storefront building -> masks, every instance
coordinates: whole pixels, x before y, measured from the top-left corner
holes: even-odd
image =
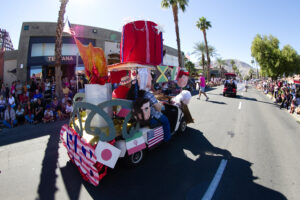
[[[55,75],[54,62],[55,60],[54,53],[56,34],[56,23],[46,22],[24,22],[21,31],[18,50],[13,53],[9,52],[5,53],[4,58],[4,73],[11,73],[15,76],[4,76],[4,82],[10,85],[14,78],[23,82],[28,81],[33,74],[41,79],[50,78]],[[76,36],[83,44],[87,45],[90,43],[97,47],[101,47],[104,51],[107,59],[107,64],[119,63],[120,45],[121,34],[120,32],[94,27],[79,25],[71,25],[76,34]],[[72,37],[64,32],[62,40],[63,41],[62,50],[62,60],[61,62],[62,76],[70,78],[75,75],[75,71],[83,68],[83,64],[78,52],[77,47]],[[177,66],[177,50],[168,46],[164,46],[165,54],[163,64]],[[11,63],[16,63],[15,67],[11,67]],[[76,63],[78,63],[79,68],[76,68]],[[6,58],[10,58],[9,63]]]

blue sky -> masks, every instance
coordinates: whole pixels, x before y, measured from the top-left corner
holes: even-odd
[[[216,48],[218,55],[224,59],[238,59],[250,64],[251,59],[251,43],[256,34],[273,35],[279,39],[281,47],[289,43],[300,54],[300,0],[294,0],[207,0],[190,0],[189,5],[184,13],[180,12],[179,17],[179,25],[182,50],[186,53],[191,53],[196,42],[203,41],[203,34],[195,26],[197,20],[203,16],[212,23],[212,28],[207,31],[208,42]],[[165,45],[177,48],[173,17],[171,9],[162,9],[160,5],[161,0],[70,0],[65,11],[71,23],[93,26],[120,31],[126,19],[144,19],[153,21],[163,26],[165,31],[163,35]],[[0,15],[0,28],[4,28],[9,32],[15,48],[18,47],[20,33],[22,22],[27,21],[43,21],[56,22],[60,2],[57,0],[3,0]],[[196,57],[192,57],[192,61],[196,61]]]

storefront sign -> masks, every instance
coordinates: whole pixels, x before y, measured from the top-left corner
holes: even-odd
[[[74,61],[73,56],[62,56],[61,60],[64,61],[73,61],[73,59]],[[54,62],[55,61],[55,57],[53,56],[48,56],[47,59],[48,57],[48,62]]]

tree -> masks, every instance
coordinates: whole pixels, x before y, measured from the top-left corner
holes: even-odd
[[[245,75],[244,78],[244,80],[249,80],[250,79],[249,75]]]
[[[232,67],[233,71],[236,73],[238,70],[237,66],[234,64]]]
[[[214,57],[218,56],[218,54],[216,48],[210,45],[208,45],[209,55],[210,57]]]
[[[201,17],[201,19],[200,17],[196,24],[197,28],[199,28],[203,33],[204,39],[206,50],[207,62],[208,66],[207,75],[207,79],[210,80],[210,72],[209,74],[210,64],[211,62],[210,61],[209,50],[207,41],[207,37],[206,30],[209,30],[207,29],[211,28],[211,23],[208,21],[207,21],[205,17]]]
[[[235,64],[235,61],[233,60],[231,60],[230,63],[232,67],[232,69],[235,73],[235,66],[234,68]]]
[[[162,0],[161,5],[163,8],[167,8],[172,7],[173,14],[175,26],[176,37],[177,41],[178,57],[178,63],[181,68],[182,66],[182,57],[180,43],[179,29],[178,22],[178,8],[179,8],[184,12],[186,7],[188,4],[188,0]]]
[[[185,63],[185,67],[191,75],[192,74],[193,74],[197,72],[196,67],[195,69],[195,64],[187,59],[188,58],[184,58]]]
[[[195,54],[199,57],[201,57],[201,59],[200,66],[201,64],[203,68],[203,72],[205,75],[205,64],[206,64],[205,60],[205,56],[206,50],[205,43],[203,42],[199,42],[195,44],[193,54]]]
[[[216,60],[219,67],[220,73],[220,77],[224,76],[223,75],[223,67],[221,67],[227,63],[221,58],[217,58]]]
[[[68,2],[68,0],[60,0],[61,3],[60,8],[58,15],[58,18],[56,30],[56,34],[55,51],[55,74],[56,86],[55,90],[56,92],[56,96],[60,98],[62,97],[62,83],[61,76],[62,78],[61,65],[61,60],[62,54],[61,56],[62,46],[62,34],[64,23],[64,19],[65,9]]]
[[[255,66],[253,66],[255,62],[252,58],[251,63],[253,68]],[[258,69],[256,69],[256,77],[257,79],[259,74],[258,73]],[[252,78],[252,77],[251,76],[251,78]]]
[[[254,39],[252,43],[251,50],[251,54],[255,59],[261,67],[260,74],[266,76],[270,77],[274,80],[283,75],[291,75],[298,72],[300,67],[299,56],[295,50],[289,45],[285,45],[281,51],[279,45],[279,40],[275,37],[271,35],[269,36],[262,36],[258,34]]]
[[[251,80],[253,78],[254,70],[251,68],[248,72],[248,74]]]

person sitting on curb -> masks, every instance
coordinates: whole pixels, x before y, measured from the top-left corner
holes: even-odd
[[[42,99],[37,99],[37,103],[35,107],[35,112],[34,123],[37,124],[37,123],[42,121],[43,115],[43,106],[41,100]]]
[[[24,115],[24,110],[21,105],[22,104],[18,104],[16,112],[16,116],[18,123],[18,125],[22,125],[23,124],[25,120]]]
[[[72,100],[67,100],[66,106],[64,111],[63,114],[64,119],[65,118],[69,118],[71,115],[73,111]]]
[[[15,99],[12,95],[13,94],[9,94],[8,103],[11,107],[12,108],[14,108],[16,106]]]
[[[13,108],[12,109],[10,104],[9,104],[8,104],[6,109],[5,111],[3,124],[7,127],[9,128],[13,128],[17,123],[15,110]]]
[[[287,92],[285,92],[283,100],[281,104],[280,109],[285,107],[288,111],[288,109],[290,104],[291,104],[292,96],[288,90],[285,91]]]
[[[27,103],[25,107],[25,118],[28,123],[32,124],[34,121],[34,109],[30,102],[31,101],[27,101]]]
[[[45,113],[44,111],[43,123],[47,123],[48,122],[53,121],[53,110],[52,112],[51,107],[52,106],[48,105],[46,107]]]

